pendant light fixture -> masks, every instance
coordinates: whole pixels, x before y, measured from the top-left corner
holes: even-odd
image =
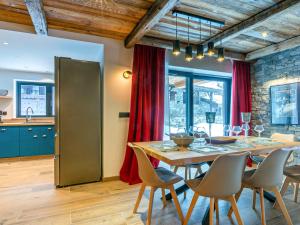
[[[198,45],[197,46],[197,53],[196,58],[200,60],[204,58],[204,47],[201,43],[202,41],[202,37],[201,22],[201,18],[199,21],[199,27],[200,41]]]
[[[185,60],[189,62],[193,59],[193,50],[191,44],[190,46],[189,31],[189,25],[190,17],[188,17],[188,46],[187,44],[185,51],[186,49],[185,54]]]
[[[213,56],[214,54],[214,42],[212,41],[208,43],[208,50],[207,54],[210,56]],[[211,21],[210,23],[210,39],[211,37]]]
[[[224,49],[222,45],[222,37],[220,37],[220,48],[218,50],[218,54],[217,61],[219,62],[223,62],[225,58],[224,55]]]
[[[176,40],[173,41],[173,55],[177,56],[180,55],[181,51],[180,53],[180,41],[178,39],[178,33],[177,18],[177,12],[176,15]]]

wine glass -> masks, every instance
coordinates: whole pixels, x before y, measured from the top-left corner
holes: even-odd
[[[243,128],[241,129],[245,131],[245,136],[249,136],[248,135],[248,132],[250,129],[250,127],[248,123],[244,123],[241,128]],[[247,134],[247,135],[246,135],[246,134]]]
[[[224,125],[223,129],[224,127],[225,136],[230,136],[231,129],[232,129],[231,125]]]
[[[259,137],[261,137],[261,133],[265,130],[264,129],[263,125],[256,125],[254,129],[258,134]]]
[[[242,131],[241,127],[239,126],[233,126],[232,128],[232,132],[235,133],[236,136],[238,136]]]

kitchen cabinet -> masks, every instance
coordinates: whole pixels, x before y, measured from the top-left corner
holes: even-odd
[[[4,158],[5,157],[33,156],[40,155],[45,155],[54,154],[54,125],[48,125],[46,126],[42,125],[37,125],[33,126],[28,126],[0,127],[0,157]]]
[[[4,126],[0,127],[0,157],[2,158],[11,157],[15,157],[19,156],[19,128],[17,127],[7,127]]]

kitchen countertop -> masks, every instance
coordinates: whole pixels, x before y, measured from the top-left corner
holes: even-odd
[[[3,122],[5,123],[0,123],[0,127],[7,126],[34,126],[49,125],[55,125],[55,123],[53,122]]]
[[[53,118],[33,118],[29,121],[31,122],[25,122],[27,121],[23,118],[16,118],[12,119],[7,119],[2,123],[0,123],[0,127],[7,126],[40,126],[55,125],[54,120]]]

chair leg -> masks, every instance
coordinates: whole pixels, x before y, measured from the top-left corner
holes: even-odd
[[[161,188],[162,196],[163,206],[166,207],[167,203],[165,195],[165,189],[163,188]]]
[[[147,220],[146,224],[149,225],[151,224],[152,210],[153,204],[154,194],[156,190],[156,188],[152,187],[151,186],[150,196],[148,210]]]
[[[283,197],[286,192],[288,188],[290,182],[291,182],[290,178],[286,177],[283,184],[281,188],[280,195],[281,193],[281,197],[282,195]],[[273,208],[278,208],[278,204],[277,201],[276,201],[273,206]]]
[[[138,196],[138,197],[135,204],[133,211],[133,213],[136,213],[138,208],[143,195],[145,190],[146,185],[143,183],[142,182],[141,186]]]
[[[253,196],[252,203],[252,207],[255,211],[256,207],[255,209],[256,205],[256,189],[253,189]]]
[[[240,191],[235,195],[235,197],[236,203],[238,201],[242,192],[244,188],[245,187],[241,187]],[[231,216],[233,212],[233,208],[231,206],[230,208],[227,215],[228,217],[232,217]]]
[[[264,192],[263,188],[261,188],[259,189],[260,199],[261,215],[261,223],[262,225],[266,225],[265,213],[264,198]]]
[[[191,179],[191,167],[188,167],[188,179]]]
[[[275,194],[278,204],[279,205],[284,216],[288,225],[293,225],[292,221],[289,214],[287,210],[284,202],[280,193],[277,188],[274,188],[273,191]]]
[[[199,196],[196,192],[193,197],[189,208],[187,213],[183,224],[186,225],[187,225],[191,215],[193,211],[195,205],[199,197]]]
[[[184,222],[184,218],[182,212],[177,196],[176,192],[175,191],[173,186],[169,186],[171,187],[169,188],[174,202],[176,208],[181,222],[182,223]]]
[[[217,223],[219,223],[219,208],[218,199],[215,199],[215,203],[216,217]]]
[[[299,188],[299,183],[295,183],[295,185],[294,189],[295,187],[294,192],[294,201],[297,203]]]
[[[211,197],[210,200],[210,205],[209,220],[209,225],[213,225],[214,221],[213,223],[214,209],[214,201],[215,203],[214,198]]]
[[[236,201],[234,196],[232,196],[228,199],[230,199],[231,205],[236,218],[239,225],[244,225],[244,223],[240,215],[237,205]]]

